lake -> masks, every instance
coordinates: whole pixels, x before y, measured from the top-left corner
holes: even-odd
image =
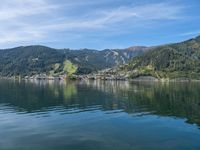
[[[148,82],[133,82],[131,83],[123,81],[119,82],[87,81],[66,82],[40,81],[31,82],[25,81],[0,80],[0,150],[200,150],[200,83],[170,83]]]

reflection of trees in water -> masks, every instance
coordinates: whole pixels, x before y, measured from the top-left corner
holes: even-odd
[[[93,86],[98,89],[108,93],[112,93],[114,97],[118,99],[120,102],[115,104],[115,106],[118,108],[122,107],[126,112],[130,113],[146,111],[147,112],[152,112],[158,115],[169,116],[173,116],[183,118],[187,118],[187,122],[192,123],[196,123],[200,125],[200,83],[174,83],[144,82],[136,82],[131,84],[124,82],[109,82],[97,83],[93,82],[93,83],[87,85]],[[118,107],[116,104],[119,104]]]
[[[47,107],[56,106],[62,105],[65,101],[69,100],[72,96],[76,95],[77,91],[76,86],[72,83],[48,81],[21,82],[13,81],[9,80],[11,81],[0,81],[0,94],[1,96],[0,103],[5,103],[12,106],[16,106],[16,109],[24,111],[28,111],[31,112],[35,110],[39,110]]]
[[[134,114],[146,112],[155,113],[156,115],[169,116],[173,116],[181,118],[187,118],[187,122],[200,124],[200,83],[167,83],[143,82],[129,83],[124,81],[118,82],[97,81],[73,82],[56,82],[50,81],[30,83],[7,81],[0,81],[0,103],[5,103],[13,107],[18,111],[25,111],[29,112],[40,111],[45,111],[45,109],[61,106],[64,111],[67,111],[72,108],[77,110],[84,111],[87,109],[92,110],[92,109],[111,110],[122,110],[128,113]]]
[[[191,123],[196,123],[200,125],[200,92],[199,94],[200,89],[200,85],[192,83],[179,83],[181,84],[175,83],[177,84],[172,84],[160,86],[161,85],[156,85],[152,88],[148,88],[148,92],[144,92],[144,91],[137,95],[134,95],[130,94],[130,97],[133,98],[135,97],[135,102],[139,105],[145,105],[149,107],[147,108],[153,111],[156,110],[156,114],[163,115],[173,116],[185,118],[189,119],[187,121]]]
[[[73,96],[77,95],[77,86],[76,88],[75,84],[71,83],[68,83],[67,86],[64,87],[63,90],[64,103],[67,103],[72,97]]]

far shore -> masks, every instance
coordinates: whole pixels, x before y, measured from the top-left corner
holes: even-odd
[[[115,77],[117,78],[105,77],[97,77],[89,75],[73,75],[69,77],[68,77],[64,75],[57,76],[53,77],[54,76],[40,75],[36,75],[32,76],[27,76],[23,77],[17,76],[7,77],[1,76],[0,79],[7,79],[18,80],[35,81],[59,81],[76,80],[85,80],[92,81],[90,80],[108,81],[122,81],[139,82],[200,82],[200,80],[198,79],[191,79],[186,77],[182,77],[173,79],[165,78],[160,79],[150,76],[138,76],[140,77],[129,79],[131,78],[123,78]]]

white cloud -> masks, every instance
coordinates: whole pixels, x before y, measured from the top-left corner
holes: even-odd
[[[73,4],[73,8],[77,7],[75,3],[58,4],[52,3],[52,1],[48,0],[2,0],[0,7],[0,44],[4,45],[12,43],[22,43],[38,41],[51,40],[56,37],[49,38],[53,35],[60,31],[70,32],[83,31],[99,30],[99,29],[103,30],[104,28],[112,30],[114,26],[118,26],[121,28],[123,23],[129,24],[129,26],[133,26],[135,24],[142,24],[149,21],[172,20],[181,19],[182,12],[184,7],[170,3],[162,3],[139,5],[134,6],[133,4],[128,6],[124,6],[112,8],[91,9],[79,14],[74,15],[73,13],[68,12],[64,12],[69,9],[69,11]],[[82,6],[79,0],[79,4],[78,6],[80,10]]]
[[[117,23],[126,21],[130,23],[137,23],[143,21],[143,22],[147,21],[172,20],[181,19],[181,12],[183,11],[184,7],[178,6],[168,3],[160,3],[158,4],[153,4],[141,6],[136,6],[122,7],[111,9],[105,10],[101,10],[101,11],[97,10],[88,14],[82,16],[82,17],[70,20],[65,18],[59,22],[56,22],[51,24],[45,25],[46,26],[41,28],[43,28],[55,30],[62,30],[74,28],[76,29],[79,28],[85,29],[86,28],[98,28],[108,26]]]
[[[0,11],[0,21],[5,20],[9,21],[9,20],[17,18],[18,19],[22,17],[29,16],[37,14],[46,13],[53,9],[57,8],[57,6],[49,4],[48,4],[46,0],[8,0],[3,0],[2,2],[1,0]]]
[[[178,35],[181,36],[190,36],[193,35],[191,36],[198,35],[200,34],[200,30],[197,30],[193,31],[185,32]]]
[[[0,10],[0,35],[1,39],[0,40],[0,44],[5,45],[8,43],[14,43],[19,42],[30,41],[38,39],[42,39],[44,36],[44,32],[40,30],[37,30],[38,26],[37,25],[37,18],[39,18],[46,14],[46,15],[51,13],[53,9],[54,10],[58,9],[58,5],[55,5],[51,4],[46,0],[3,0],[1,1]],[[45,22],[45,17],[44,20]]]

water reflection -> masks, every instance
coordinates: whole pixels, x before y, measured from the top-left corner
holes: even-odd
[[[174,149],[178,150],[187,149],[187,150],[200,149],[199,140],[200,142],[200,132],[197,125],[200,126],[200,83],[152,83],[104,82],[91,81],[71,82],[26,82],[22,81],[20,82],[7,80],[0,80],[0,134],[2,138],[0,140],[0,149],[5,150],[25,150],[29,149],[46,150],[53,150],[57,149],[62,150],[86,150],[90,149],[109,150],[130,150],[134,149],[147,150],[167,150]]]
[[[23,82],[5,81],[1,81],[0,84],[0,103],[3,103],[13,107],[14,108],[18,111],[25,111],[30,112],[48,107],[52,107],[57,106],[63,104],[63,101],[67,101],[69,99],[74,95],[76,95],[77,90],[74,84],[68,84],[66,87],[66,83],[62,82],[33,82],[35,83],[29,82]]]
[[[95,110],[110,111],[114,113],[122,111],[134,115],[140,115],[155,114],[161,116],[171,116],[181,118],[186,118],[188,123],[195,123],[200,125],[200,83],[158,83],[152,82],[148,83],[146,82],[142,83],[140,82],[132,83],[126,82],[92,81],[70,82],[39,81],[33,82],[18,82],[2,80],[0,83],[0,109],[13,109],[16,111],[29,113],[51,111],[59,111],[64,114],[69,113],[75,113],[85,111],[91,111]]]
[[[188,123],[195,123],[200,125],[200,83],[171,83],[165,82],[167,83],[153,82],[136,82],[132,83],[126,82],[94,82],[90,83],[87,83],[87,85],[96,88],[101,91],[108,93],[113,93],[111,94],[120,101],[114,103],[116,109],[123,109],[126,113],[147,112],[145,114],[149,112],[155,114],[163,116],[172,116],[182,118],[186,118]]]

